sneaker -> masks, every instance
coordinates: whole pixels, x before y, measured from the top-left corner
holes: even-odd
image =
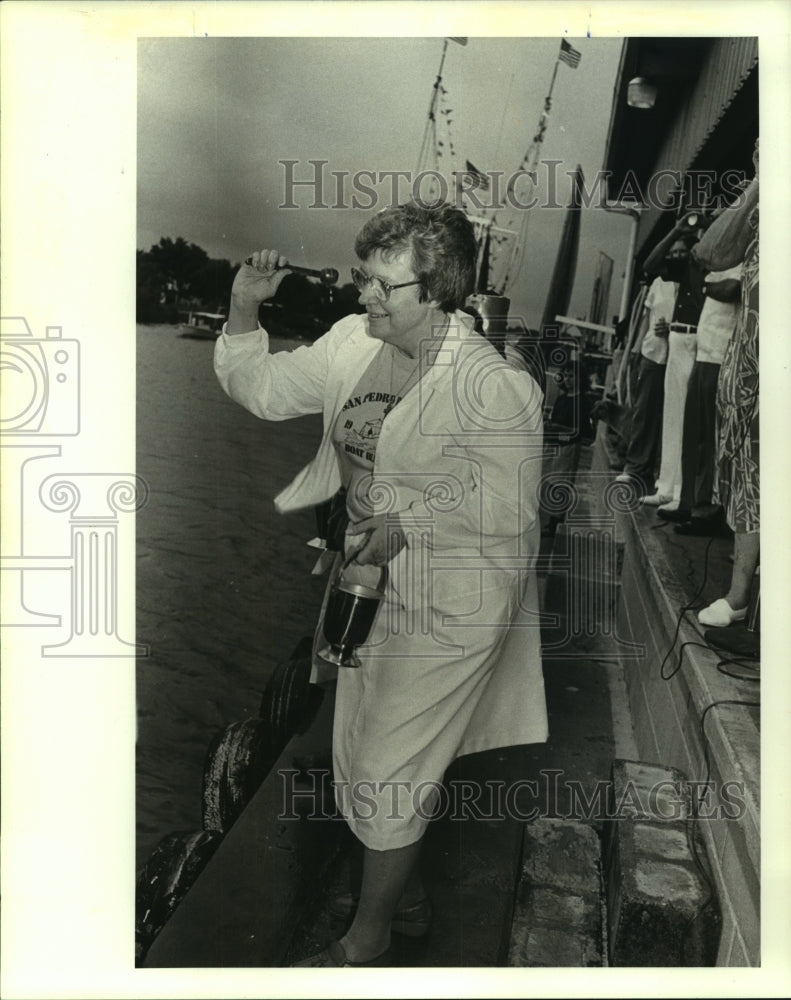
[[[697,617],[700,624],[707,626],[724,628],[734,623],[745,619],[747,612],[747,607],[735,611],[723,597],[699,612]]]

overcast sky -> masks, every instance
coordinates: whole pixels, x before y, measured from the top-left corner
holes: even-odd
[[[334,207],[338,188],[332,172],[416,170],[443,43],[442,38],[153,38],[138,42],[138,248],[147,249],[163,236],[182,237],[203,247],[210,255],[237,262],[258,247],[278,247],[297,264],[338,267],[343,283],[354,260],[353,238],[372,210]],[[470,38],[466,47],[449,42],[443,72],[445,115],[438,115],[446,169],[463,169],[467,159],[482,171],[516,171],[536,129],[561,42],[555,38]],[[570,183],[565,173],[580,163],[589,180],[601,169],[621,39],[570,39],[582,56],[578,69],[559,64],[542,158],[557,161],[559,201],[566,204]],[[571,309],[577,316],[588,312],[599,249],[615,259],[609,314],[617,313],[628,232],[627,220],[592,208],[583,212],[579,262]],[[534,325],[542,311],[565,211],[531,210],[524,263],[518,284],[510,290],[512,318],[522,314]],[[295,159],[294,178],[312,178],[311,159],[325,160],[325,208],[310,208],[314,189],[296,188],[296,209],[286,209],[286,168],[278,161]],[[380,208],[390,197],[392,181],[373,183]],[[347,201],[354,193],[349,179],[344,190]],[[457,155],[451,161],[448,137]]]

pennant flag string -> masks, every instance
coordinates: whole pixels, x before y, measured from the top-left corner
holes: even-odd
[[[572,68],[576,69],[581,59],[581,53],[572,47],[565,39],[561,39],[557,58],[554,67],[549,89],[543,107],[536,130],[519,168],[529,176],[534,177],[548,125],[552,102],[552,95],[560,61]],[[528,213],[522,211],[520,223],[518,227],[519,237],[514,241],[505,275],[500,285],[498,294],[503,294],[507,288],[519,275],[524,258],[527,233]]]

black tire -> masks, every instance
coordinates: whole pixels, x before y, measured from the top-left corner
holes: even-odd
[[[162,839],[150,855],[138,877],[136,887],[135,959],[137,965],[141,964],[151,944],[216,850],[223,836],[217,830],[202,830],[195,832],[182,832],[169,834]]]
[[[297,644],[290,658],[276,668],[263,693],[259,713],[260,718],[266,722],[273,752],[278,755],[296,732],[304,732],[313,720],[323,697],[323,691],[310,683],[313,637],[304,637]]]
[[[277,756],[272,749],[265,722],[260,719],[250,719],[230,725],[214,739],[208,750],[204,767],[203,796],[203,820],[205,829],[226,832],[234,823],[257,790]]]

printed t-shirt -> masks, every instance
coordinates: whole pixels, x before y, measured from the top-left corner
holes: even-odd
[[[417,380],[419,359],[409,357],[390,344],[383,343],[342,408],[334,425],[332,439],[339,459],[342,482],[347,491],[347,509],[352,522],[371,516],[373,510],[368,498],[368,489],[370,485],[381,427],[388,412],[398,403]]]

